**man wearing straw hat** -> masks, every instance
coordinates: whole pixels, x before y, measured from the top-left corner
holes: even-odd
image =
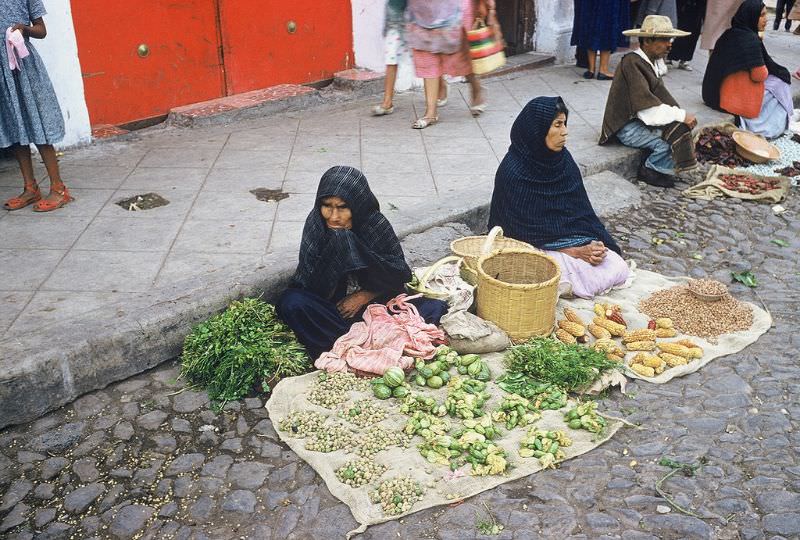
[[[691,131],[697,124],[695,116],[681,108],[666,88],[662,77],[668,71],[664,60],[671,50],[673,38],[686,36],[690,33],[674,29],[670,19],[666,16],[649,15],[644,20],[640,29],[623,31],[625,35],[639,38],[640,48],[625,55],[620,63],[610,89],[604,115],[600,144],[605,144],[615,137],[624,145],[651,151],[638,169],[638,179],[648,184],[663,187],[672,187],[674,183],[674,174],[697,168]]]

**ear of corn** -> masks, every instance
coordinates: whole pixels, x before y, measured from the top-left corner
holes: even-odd
[[[682,339],[675,342],[682,345],[688,348],[700,348],[699,345],[688,339]]]
[[[646,377],[651,377],[655,376],[655,369],[641,364],[632,364],[630,367],[631,370],[640,375]]]
[[[598,316],[593,319],[593,323],[604,328],[613,336],[622,336],[625,334],[626,330],[625,326],[615,322],[608,319],[602,318]]]
[[[596,303],[593,308],[594,313],[599,317],[604,318],[606,317],[606,309],[604,305],[602,304]]]
[[[572,335],[566,331],[561,328],[555,331],[555,337],[562,342],[566,344],[576,344],[577,342],[576,337]]]
[[[580,337],[585,335],[586,329],[580,324],[566,320],[560,320],[557,325],[563,330],[575,337]]]
[[[609,360],[619,363],[623,363],[624,359],[623,357],[615,354],[607,353],[606,355]]]
[[[703,351],[701,348],[697,347],[691,347],[693,348],[688,348],[689,354],[689,358],[692,359],[698,359],[702,357],[703,355]]]
[[[588,330],[595,338],[600,339],[610,339],[612,336],[610,332],[604,328],[598,325],[592,323],[588,325]]]
[[[659,349],[663,352],[679,356],[686,358],[692,358],[692,353],[690,349],[678,343],[672,342],[659,342],[657,345]]]
[[[565,319],[569,321],[580,325],[585,327],[586,323],[582,319],[578,313],[573,309],[566,306],[563,311]]]
[[[655,341],[637,341],[626,344],[628,351],[651,351],[655,349],[656,345]]]
[[[673,328],[673,321],[669,318],[664,317],[666,318],[659,318],[655,320],[657,330],[659,328]]]
[[[655,341],[656,337],[656,331],[648,329],[640,329],[628,332],[623,336],[622,341],[625,344],[638,341]]]
[[[687,358],[664,352],[660,352],[659,357],[670,367],[674,367],[687,364],[688,362]]]
[[[657,375],[663,373],[665,369],[665,364],[663,364],[658,367],[654,369],[655,374]]]
[[[649,367],[656,368],[661,367],[664,363],[661,358],[642,352],[635,355],[631,363],[634,364],[641,364]]]
[[[677,331],[673,328],[656,328],[655,333],[656,337],[661,338],[669,338],[677,336]]]

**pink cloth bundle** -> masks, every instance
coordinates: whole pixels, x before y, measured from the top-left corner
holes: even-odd
[[[373,304],[368,306],[363,315],[363,320],[352,325],[348,333],[337,339],[330,352],[323,353],[315,362],[316,367],[330,372],[355,370],[382,375],[389,367],[397,366],[408,370],[413,364],[413,357],[429,359],[435,355],[436,345],[445,342],[445,333],[434,325],[426,323],[419,314],[415,306],[407,301],[418,296],[410,297],[402,293],[385,305]]]
[[[9,64],[9,66],[12,71],[16,69],[21,70],[22,65],[20,61],[30,55],[21,31],[17,30],[12,31],[10,26],[6,31],[6,46]]]

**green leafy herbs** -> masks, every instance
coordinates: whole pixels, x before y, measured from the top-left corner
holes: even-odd
[[[305,373],[311,369],[311,363],[302,347],[296,340],[291,330],[276,316],[274,306],[257,299],[245,299],[233,303],[223,312],[196,326],[185,339],[181,363],[181,374],[194,384],[206,388],[212,401],[220,408],[227,401],[240,399],[248,394],[257,383],[268,393],[269,386],[281,378]]]
[[[732,272],[731,276],[734,281],[737,281],[742,283],[748,287],[754,288],[758,286],[757,277],[750,271],[744,271],[742,272]]]
[[[512,347],[505,357],[505,363],[508,371],[522,374],[537,381],[556,385],[568,391],[576,390],[592,383],[605,371],[618,367],[617,363],[609,360],[604,352],[574,344],[568,345],[550,338],[534,338],[525,343]]]

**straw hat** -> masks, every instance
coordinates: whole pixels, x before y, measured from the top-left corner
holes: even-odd
[[[691,33],[673,28],[670,17],[659,15],[649,15],[643,20],[641,28],[628,30],[622,32],[625,36],[660,38],[671,38],[682,37],[690,35]]]

